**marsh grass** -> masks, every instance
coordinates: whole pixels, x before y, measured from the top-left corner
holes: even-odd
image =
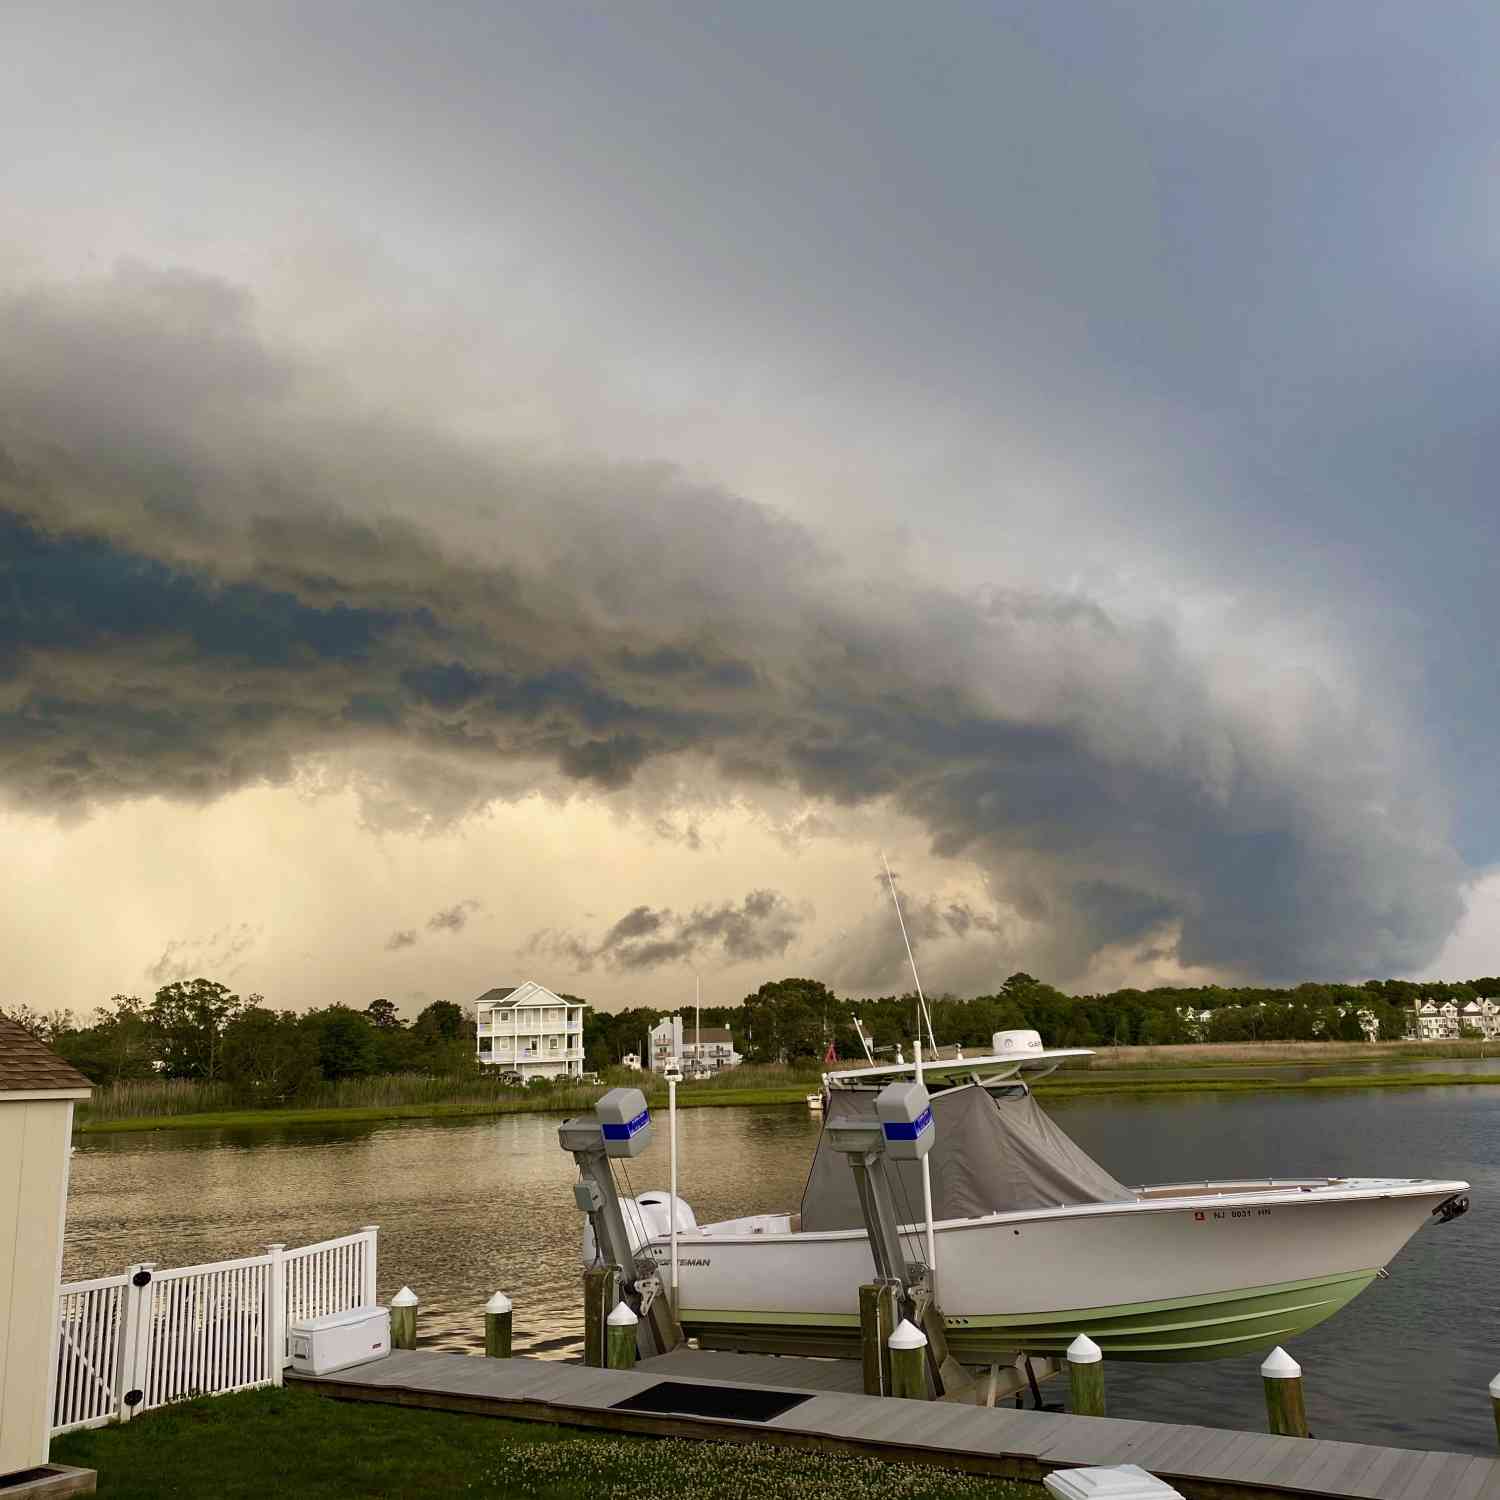
[[[1500,1055],[1500,1042],[1473,1040],[1435,1042],[1322,1042],[1206,1043],[1160,1046],[1100,1047],[1088,1064],[1088,1072],[1099,1072],[1114,1069],[1136,1069],[1286,1064],[1331,1066],[1352,1061],[1381,1061],[1407,1059],[1473,1058]]]
[[[518,1496],[530,1500],[808,1500],[943,1500],[984,1496],[994,1500],[1046,1500],[1040,1487],[911,1464],[811,1453],[759,1443],[746,1445],[604,1435],[540,1424],[374,1404],[339,1402],[288,1386],[174,1404],[126,1424],[67,1435],[52,1442],[52,1460],[99,1470],[99,1494],[109,1500],[152,1500],[169,1495],[251,1500],[282,1494],[304,1500],[351,1500],[356,1497]]]

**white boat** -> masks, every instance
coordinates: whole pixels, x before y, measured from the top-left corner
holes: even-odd
[[[809,1109],[814,1112],[821,1113],[824,1108],[824,1097],[821,1091],[816,1093],[809,1093],[806,1097],[806,1102]]]
[[[1445,1222],[1467,1210],[1465,1181],[1343,1177],[1209,1181],[1126,1187],[1085,1154],[1038,1107],[1019,1071],[1054,1067],[1078,1050],[1045,1051],[1024,1032],[1024,1055],[997,1054],[928,1066],[937,1136],[930,1155],[937,1294],[953,1355],[971,1365],[1023,1353],[1060,1355],[1078,1333],[1087,1333],[1111,1359],[1196,1360],[1266,1350],[1330,1316],[1371,1283],[1429,1217]],[[876,1086],[913,1070],[908,1065],[828,1074],[823,1133],[798,1213],[766,1214],[697,1226],[686,1204],[678,1206],[678,1312],[684,1331],[710,1349],[859,1356],[858,1286],[873,1278],[873,1259],[847,1158],[831,1147],[828,1125],[851,1116],[872,1118]],[[926,1261],[919,1165],[890,1162],[890,1177],[909,1262]],[[651,1195],[641,1208],[643,1250],[665,1268],[670,1256],[667,1195]]]

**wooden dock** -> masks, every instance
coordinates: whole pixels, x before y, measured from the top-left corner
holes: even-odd
[[[631,1371],[602,1370],[559,1361],[489,1358],[428,1350],[395,1351],[385,1359],[323,1377],[286,1376],[338,1399],[374,1401],[649,1435],[757,1442],[894,1459],[1033,1481],[1058,1468],[1135,1462],[1195,1500],[1249,1500],[1253,1497],[1296,1496],[1349,1500],[1500,1500],[1500,1460],[1231,1430],[936,1402],[897,1401],[862,1394],[860,1368],[855,1362],[719,1353],[689,1349],[642,1361]]]

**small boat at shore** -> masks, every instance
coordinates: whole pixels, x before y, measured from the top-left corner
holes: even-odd
[[[951,1352],[966,1365],[1027,1353],[1059,1355],[1084,1332],[1113,1360],[1205,1360],[1265,1350],[1324,1321],[1368,1286],[1425,1222],[1455,1219],[1468,1209],[1466,1181],[1377,1177],[1236,1179],[1126,1186],[1090,1157],[1042,1112],[1022,1074],[1049,1071],[1081,1050],[1043,1050],[1036,1033],[997,1033],[994,1055],[941,1061],[924,1068],[936,1130],[930,1161],[936,1290]],[[872,1277],[872,1254],[849,1161],[830,1141],[829,1128],[843,1120],[873,1120],[878,1087],[914,1071],[910,1064],[830,1072],[819,1100],[825,1121],[799,1210],[697,1225],[687,1204],[677,1202],[678,1315],[684,1331],[706,1348],[859,1357],[858,1286]],[[928,1257],[918,1162],[892,1162],[890,1177],[908,1261],[915,1266]],[[668,1194],[639,1198],[642,1253],[667,1266],[672,1211]]]
[[[812,1112],[821,1113],[824,1108],[824,1097],[821,1091],[814,1093],[809,1093],[806,1097],[807,1106]]]

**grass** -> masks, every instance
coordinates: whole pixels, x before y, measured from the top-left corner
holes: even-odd
[[[654,1108],[665,1106],[668,1089],[653,1075],[612,1069],[602,1084],[504,1090],[487,1078],[394,1074],[320,1084],[286,1108],[236,1107],[226,1086],[183,1080],[146,1080],[97,1089],[76,1129],[82,1133],[175,1129],[243,1128],[453,1118],[534,1112],[575,1113],[588,1111],[606,1087],[624,1083],[642,1087]],[[1052,1097],[1429,1087],[1500,1083],[1500,1074],[1462,1073],[1321,1074],[1309,1079],[1285,1078],[1273,1073],[1215,1077],[1218,1069],[1318,1064],[1331,1068],[1353,1061],[1464,1057],[1497,1054],[1497,1043],[1450,1042],[1442,1043],[1281,1043],[1102,1049],[1087,1069],[1062,1070],[1038,1084],[1038,1093]],[[678,1087],[679,1107],[798,1105],[819,1083],[821,1069],[748,1064]],[[1201,1071],[1193,1078],[1152,1078],[1141,1074],[1188,1067]]]
[[[52,1461],[98,1470],[100,1495],[112,1500],[213,1496],[218,1500],[262,1500],[269,1495],[295,1495],[300,1500],[357,1500],[361,1497],[511,1496],[529,1500],[853,1500],[1041,1499],[1044,1492],[1036,1486],[911,1464],[806,1452],[764,1444],[732,1444],[616,1436],[539,1424],[373,1404],[345,1403],[289,1387],[179,1403],[119,1426],[71,1434],[52,1442]]]
[[[624,1083],[643,1088],[652,1106],[665,1105],[668,1089],[655,1075],[612,1069],[602,1084],[506,1089],[485,1078],[394,1074],[319,1084],[284,1108],[237,1107],[227,1086],[186,1080],[148,1080],[98,1088],[80,1116],[79,1132],[91,1133],[162,1129],[229,1128],[491,1115],[528,1112],[576,1113],[589,1110],[606,1087]],[[769,1065],[745,1065],[678,1088],[678,1104],[684,1108],[798,1103],[819,1083],[819,1070]]]
[[[1335,1065],[1351,1061],[1466,1058],[1500,1056],[1500,1043],[1475,1040],[1456,1040],[1439,1042],[1318,1042],[1204,1043],[1157,1046],[1100,1047],[1089,1067],[1091,1072],[1125,1069],[1240,1066],[1251,1064]]]

